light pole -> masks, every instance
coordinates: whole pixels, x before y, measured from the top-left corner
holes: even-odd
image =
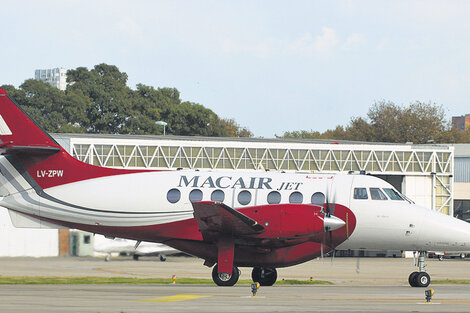
[[[162,121],[158,121],[154,124],[163,126],[163,134],[165,137],[166,132],[165,131],[167,124],[166,122]]]

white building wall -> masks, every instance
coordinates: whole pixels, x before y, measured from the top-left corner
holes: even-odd
[[[433,189],[432,177],[428,176],[405,176],[403,182],[402,190],[405,195],[416,203],[427,208],[431,209],[433,205],[432,200],[432,187]]]
[[[0,256],[7,256],[11,257],[24,256],[38,257],[53,256],[58,256],[58,229],[37,229],[15,228],[12,224],[7,209],[0,207]]]
[[[41,69],[35,70],[35,78],[36,80],[40,80],[46,82],[59,89],[63,91],[65,91],[66,87],[66,69],[62,68],[54,68],[52,69]]]
[[[464,182],[454,182],[454,199],[465,200],[470,200],[470,183]]]

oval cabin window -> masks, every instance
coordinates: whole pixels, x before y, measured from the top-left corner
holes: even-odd
[[[172,189],[168,191],[167,196],[167,200],[171,203],[175,203],[179,201],[181,197],[181,192],[177,189]]]
[[[238,195],[238,202],[242,205],[246,205],[250,203],[251,199],[251,194],[250,192],[245,190],[246,191],[241,191]]]
[[[267,199],[268,204],[279,204],[281,201],[281,194],[279,192],[275,191],[272,191],[268,194]]]
[[[289,197],[289,203],[300,204],[303,202],[303,195],[299,192],[293,192]]]
[[[211,197],[211,201],[216,201],[223,202],[225,197],[224,192],[221,190],[216,190],[212,192]]]
[[[317,192],[313,194],[311,198],[311,202],[312,204],[322,206],[325,202],[325,195],[321,192]]]
[[[198,189],[195,189],[191,191],[189,195],[189,200],[192,202],[197,202],[202,201],[202,197],[203,197],[202,191]]]

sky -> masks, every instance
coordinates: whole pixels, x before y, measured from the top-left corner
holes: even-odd
[[[180,91],[182,100],[199,103],[211,109],[222,118],[234,118],[238,124],[251,130],[256,137],[271,138],[286,131],[303,130],[325,131],[340,125],[347,125],[352,117],[366,117],[369,107],[377,101],[386,100],[403,106],[415,101],[432,102],[443,106],[448,117],[470,113],[470,1],[397,0],[393,1],[308,1],[248,1],[200,0],[196,1],[52,0],[31,1],[3,0],[0,23],[2,47],[0,51],[0,84],[12,84],[18,87],[26,79],[34,77],[34,70],[58,67],[73,69],[80,66],[90,68],[99,63],[113,64],[128,75],[128,86],[134,89],[137,83],[158,87],[175,87]]]

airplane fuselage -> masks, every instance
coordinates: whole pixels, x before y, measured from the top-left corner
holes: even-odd
[[[269,205],[286,204],[313,204],[318,207],[315,214],[321,217],[326,199],[336,206],[334,215],[345,221],[345,227],[332,231],[335,249],[430,250],[461,251],[470,250],[470,238],[466,223],[411,203],[398,195],[392,186],[383,180],[367,175],[346,175],[262,172],[208,171],[183,170],[177,171],[153,171],[101,177],[46,188],[41,192],[2,156],[0,170],[13,174],[7,185],[9,194],[4,196],[0,204],[17,212],[40,218],[44,222],[82,229],[106,235],[140,240],[161,242],[203,258],[212,260],[216,258],[216,250],[204,241],[194,217],[191,202],[200,201],[219,201],[249,216],[254,214],[249,208],[267,206],[265,213],[270,211]],[[251,240],[236,241],[235,264],[244,265],[270,264],[277,267],[296,264],[318,256],[321,249],[332,250],[322,245],[325,240],[318,230],[310,236],[277,240],[260,236]],[[280,217],[264,213],[256,219],[268,229]],[[33,179],[58,179],[57,175],[46,176],[44,171],[38,171]],[[300,227],[304,220],[284,222],[281,227]],[[383,195],[381,199],[373,197],[377,190]],[[249,260],[253,253],[258,253],[259,257]],[[55,173],[68,174],[58,168]],[[363,192],[362,196],[357,196],[358,188]]]

